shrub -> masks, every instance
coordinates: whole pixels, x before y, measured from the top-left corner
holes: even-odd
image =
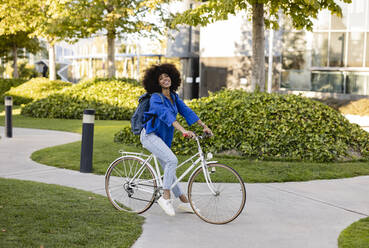
[[[41,76],[41,74],[35,69],[35,65],[28,64],[26,60],[22,59],[20,61],[19,59],[17,64],[18,68],[18,73],[19,78],[29,80],[29,79]],[[9,62],[5,64],[5,65],[0,71],[9,77],[13,77],[14,68],[13,67],[13,63],[11,62]]]
[[[25,79],[29,79],[27,80],[41,76],[41,74],[35,69],[35,65],[31,65],[26,63],[21,63],[19,66],[19,77]]]
[[[22,108],[21,112],[23,115],[41,118],[54,118],[77,119],[82,118],[83,112],[84,109],[91,108],[96,110],[95,119],[112,119],[119,120],[130,119],[137,104],[137,100],[140,95],[144,93],[144,90],[137,81],[130,79],[102,79],[100,78],[81,82],[63,91],[31,103]]]
[[[337,111],[319,102],[301,96],[260,93],[253,94],[238,90],[224,90],[204,98],[193,100],[188,104],[213,131],[216,136],[202,142],[204,150],[218,153],[223,152],[236,151],[244,156],[262,159],[275,159],[305,161],[326,161],[362,159],[369,159],[369,135],[356,124],[351,124]],[[189,141],[185,141],[178,132],[175,132],[172,149],[179,154],[188,154],[196,151],[196,143]],[[115,142],[139,144],[138,138],[131,133],[129,128],[125,128],[115,135]],[[201,134],[201,129],[195,125],[190,128]],[[185,125],[183,119],[179,119],[182,125]]]
[[[0,95],[3,99],[4,97],[6,92],[12,88],[12,87],[16,87],[24,83],[27,80],[21,79],[4,79],[0,78]]]
[[[11,89],[5,94],[12,96],[14,103],[18,105],[28,103],[40,99],[44,98],[61,90],[72,85],[71,83],[60,81],[59,80],[51,81],[49,79],[40,77],[41,78],[34,78],[19,86]]]

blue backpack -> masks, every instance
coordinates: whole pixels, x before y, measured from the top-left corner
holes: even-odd
[[[139,103],[131,119],[131,128],[132,132],[136,135],[140,135],[141,131],[143,128],[143,124],[145,124],[149,119],[145,121],[144,120],[144,113],[149,111],[151,94],[147,93],[144,94],[140,96],[138,101]],[[164,103],[163,95],[159,94],[158,94],[161,98],[162,102]]]

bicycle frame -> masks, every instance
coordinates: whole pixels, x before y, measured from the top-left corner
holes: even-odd
[[[193,161],[194,158],[198,157],[192,165],[184,171],[181,175],[172,185],[170,189],[172,190],[188,173],[196,167],[191,176],[192,176],[195,171],[201,166],[202,167],[206,183],[212,194],[216,195],[217,194],[215,189],[210,178],[207,168],[207,164],[218,162],[216,161],[211,161],[207,162],[205,158],[204,154],[201,148],[198,135],[195,137],[198,147],[198,152],[177,166],[177,169],[190,161]],[[160,188],[163,184],[162,177],[157,159],[154,154],[148,155],[143,154],[128,152],[122,152],[120,153],[124,154],[137,156],[137,157],[142,159],[142,156],[148,157],[144,161],[142,166],[140,168],[131,179],[129,183],[133,182],[135,178],[140,177],[146,164],[153,172],[157,183]],[[155,171],[150,164],[150,160],[154,159],[155,167]],[[201,165],[197,166],[200,161]],[[142,189],[144,191],[148,191],[143,189]]]

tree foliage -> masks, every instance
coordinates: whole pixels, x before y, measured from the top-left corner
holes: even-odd
[[[40,42],[35,38],[30,38],[26,32],[16,32],[18,33],[7,35],[0,35],[0,55],[5,61],[10,60],[11,56],[9,54],[14,46],[18,48],[24,48],[28,51],[26,52],[32,53],[34,54],[38,52],[41,48]]]
[[[24,31],[29,32],[30,36],[35,36],[44,38],[48,41],[53,43],[70,38],[72,38],[76,36],[75,32],[78,31],[75,28],[73,15],[77,13],[72,9],[72,0],[26,0],[28,1],[20,0],[1,0],[0,17],[0,34],[13,34],[19,31]]]
[[[81,31],[81,36],[87,36],[98,32],[102,32],[107,36],[108,58],[108,73],[109,77],[115,77],[115,65],[114,61],[115,53],[115,38],[125,36],[128,34],[137,34],[149,36],[155,34],[161,34],[170,17],[170,16],[162,5],[170,1],[166,0],[103,0],[79,0],[77,5],[78,12],[81,18],[77,21],[82,28]],[[153,20],[154,14],[157,18]]]
[[[13,34],[4,35],[0,35],[0,57],[4,63],[10,60],[13,60],[13,77],[17,79],[19,75],[17,66],[17,60],[20,54],[24,53],[19,49],[26,49],[30,53],[36,53],[42,49],[38,40],[34,38],[29,37],[27,32],[19,31]]]
[[[159,23],[156,23],[151,19],[146,18],[149,14],[154,12],[164,19],[168,18],[163,8],[161,8],[161,4],[168,2],[167,0],[103,0],[105,1],[97,0],[79,0],[77,5],[78,11],[83,18],[79,20],[83,25],[82,34],[89,34],[104,30],[112,32],[117,35],[124,35],[130,33],[142,33],[146,31],[155,31],[159,32],[161,31]]]
[[[28,33],[30,37],[36,37],[45,39],[49,45],[49,57],[50,79],[56,79],[55,68],[55,55],[54,46],[56,42],[64,40],[72,40],[79,36],[80,31],[77,27],[76,22],[80,15],[76,11],[74,7],[76,1],[70,0],[1,0],[0,15],[0,35],[4,35],[15,34],[20,31]]]
[[[155,33],[161,33],[170,16],[161,5],[169,2],[169,0],[26,0],[1,0],[0,11],[0,34],[13,34],[19,31],[29,32],[31,36],[43,37],[50,45],[49,55],[50,79],[55,79],[54,70],[55,62],[53,46],[57,42],[63,40],[74,41],[80,38],[89,37],[97,32],[101,32],[107,35],[108,41],[108,67],[110,76],[114,76],[115,72],[114,55],[114,42],[115,38],[128,34],[136,33],[148,35]]]
[[[266,26],[267,27],[279,28],[278,24],[279,12],[281,10],[283,14],[291,18],[294,27],[298,29],[303,29],[312,30],[313,25],[312,18],[317,18],[319,11],[326,9],[330,10],[332,14],[335,14],[340,17],[342,16],[342,11],[337,2],[351,3],[353,0],[269,0],[209,0],[195,8],[186,11],[176,16],[172,24],[172,26],[184,23],[194,26],[200,25],[205,26],[219,20],[227,20],[229,15],[234,15],[243,9],[249,13],[249,20],[251,20],[252,10],[252,4],[264,4],[264,18]]]

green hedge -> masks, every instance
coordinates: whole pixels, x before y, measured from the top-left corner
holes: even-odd
[[[28,116],[39,118],[53,118],[76,119],[82,118],[83,110],[89,108],[96,109],[95,119],[109,119],[120,120],[129,119],[137,105],[137,100],[140,95],[144,93],[144,90],[137,81],[130,79],[107,79],[99,78],[78,83],[63,91],[31,103],[22,108],[21,114]]]
[[[64,82],[59,80],[51,81],[46,78],[41,77],[39,78],[35,78],[28,81],[6,92],[6,95],[12,96],[14,104],[19,105],[28,103],[37,100],[42,99],[48,96],[66,88],[72,86],[72,84],[68,82]]]
[[[4,98],[6,92],[12,88],[13,87],[17,87],[27,81],[23,79],[4,79],[0,78],[0,94],[1,98]]]
[[[343,161],[369,158],[369,134],[361,129],[358,125],[349,123],[339,112],[319,102],[299,96],[261,93],[253,94],[238,90],[224,90],[204,98],[193,100],[188,104],[213,131],[216,136],[203,142],[206,151],[211,151],[216,153],[234,151],[244,156],[262,159],[274,159],[304,161]],[[178,154],[188,154],[196,151],[195,142],[184,140],[176,130],[172,149]],[[130,132],[130,128],[125,128],[115,135],[115,142],[139,145],[139,139]],[[201,134],[201,129],[195,126],[191,129]],[[185,126],[183,119],[179,121]]]

